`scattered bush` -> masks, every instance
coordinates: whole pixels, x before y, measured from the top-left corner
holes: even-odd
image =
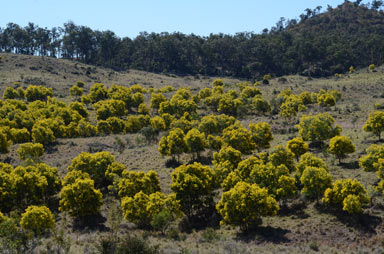
[[[36,235],[40,235],[42,234],[48,230],[53,228],[55,224],[55,220],[49,208],[45,206],[29,206],[21,216],[20,226],[24,229],[33,231]]]
[[[83,95],[83,88],[76,85],[72,87],[71,87],[69,91],[70,91],[70,94],[71,96],[80,97]]]
[[[286,147],[287,147],[288,150],[293,153],[297,161],[298,161],[301,155],[305,154],[308,150],[308,145],[304,142],[302,138],[293,138],[288,142]]]
[[[362,205],[369,203],[369,197],[367,191],[360,182],[356,179],[344,179],[340,180],[336,180],[333,186],[327,189],[324,194],[323,202],[330,205],[335,205],[341,208],[342,206],[342,210],[347,212],[351,214],[360,213],[362,212]]]
[[[21,160],[30,160],[35,161],[44,154],[44,149],[42,144],[36,143],[25,143],[20,145],[17,151],[18,155]]]
[[[235,187],[228,191],[223,193],[221,198],[216,207],[218,211],[223,217],[222,223],[236,226],[240,226],[241,230],[245,231],[251,227],[261,224],[261,217],[264,216],[276,215],[279,207],[275,199],[269,195],[267,189],[261,188],[255,184],[249,184],[244,182],[240,182]]]
[[[139,171],[133,171],[123,170],[122,174],[122,178],[118,184],[118,194],[120,198],[127,197],[134,197],[137,193],[142,192],[148,195],[160,191],[160,181],[158,176],[156,172],[152,170],[146,173]]]
[[[68,166],[67,170],[70,171],[77,170],[82,171],[88,173],[91,178],[95,181],[95,186],[100,186],[105,185],[107,180],[105,176],[108,166],[112,164],[115,160],[114,156],[107,152],[100,152],[93,154],[82,152],[72,160],[71,164]]]
[[[169,132],[168,136],[163,136],[160,141],[158,146],[158,150],[160,154],[165,155],[172,156],[172,159],[175,159],[175,156],[178,156],[188,150],[186,143],[185,142],[185,135],[183,131],[179,128],[176,128]]]
[[[175,192],[177,200],[180,200],[181,209],[189,218],[196,214],[200,210],[205,208],[203,207],[212,202],[212,197],[213,191],[216,185],[215,180],[214,174],[213,170],[208,167],[196,162],[194,164],[188,165],[182,165],[174,170],[171,175],[172,179],[171,189]]]
[[[282,146],[276,146],[272,151],[269,157],[269,159],[273,166],[277,167],[281,165],[283,165],[287,167],[290,171],[291,173],[295,168],[294,162],[293,160],[294,154],[284,147]]]
[[[88,96],[89,100],[93,103],[95,103],[99,101],[104,100],[108,98],[108,92],[104,84],[100,83],[95,83],[90,89],[89,95]]]
[[[273,135],[272,132],[271,127],[268,123],[262,122],[258,122],[257,124],[249,123],[249,128],[251,132],[253,141],[256,145],[256,149],[260,152],[262,149],[266,149],[270,147],[270,143],[273,139]]]
[[[340,163],[342,158],[345,158],[346,154],[352,153],[355,152],[355,147],[352,142],[348,137],[344,136],[334,136],[330,141],[329,147],[329,151],[337,157]]]
[[[323,168],[310,167],[306,167],[302,174],[300,180],[304,187],[301,192],[305,194],[310,198],[314,198],[318,201],[321,196],[323,195],[325,190],[330,187],[332,182],[332,178],[330,174]]]
[[[371,132],[378,137],[379,141],[381,138],[381,132],[384,131],[384,112],[382,111],[376,111],[371,113],[370,113],[369,117],[364,126],[363,127],[363,131],[370,132]]]
[[[252,151],[256,149],[256,144],[254,141],[253,137],[252,132],[241,126],[235,126],[235,125],[227,128],[223,131],[222,138],[224,145],[230,146],[244,154],[251,154]],[[263,133],[265,131],[261,130],[260,130],[259,134],[258,132],[260,138],[263,138],[262,132]],[[257,128],[255,125],[255,137],[257,137]],[[268,139],[268,138],[269,137],[264,135],[264,139],[265,138]],[[263,140],[265,144],[265,139]]]
[[[170,215],[174,218],[181,215],[179,202],[176,200],[176,196],[172,194],[168,196],[160,192],[156,192],[148,195],[140,191],[133,196],[135,197],[123,197],[121,204],[123,210],[124,218],[129,221],[135,223],[141,227],[149,227],[154,218],[159,215],[162,211],[167,210]],[[160,222],[158,216],[156,221],[153,225],[166,228],[166,224],[156,223]]]
[[[8,153],[9,151],[9,146],[13,143],[7,139],[7,135],[4,132],[0,131],[0,153]]]
[[[341,127],[338,125],[334,126],[335,121],[332,116],[327,113],[315,115],[303,115],[300,120],[300,122],[297,126],[300,135],[304,141],[319,142],[327,140],[335,136],[339,135],[341,131]]]
[[[188,152],[192,153],[192,159],[194,159],[196,154],[198,159],[200,159],[200,153],[205,150],[206,142],[204,133],[202,133],[197,129],[193,128],[187,133],[185,137],[184,136],[186,147],[187,145]]]
[[[59,211],[67,211],[71,216],[75,217],[84,218],[85,216],[94,215],[98,213],[100,208],[102,204],[102,195],[100,191],[94,188],[94,181],[88,178],[89,179],[75,179],[74,183],[65,185],[62,189],[59,195],[60,199],[59,205],[60,203]]]
[[[52,97],[53,95],[52,88],[48,88],[41,86],[29,85],[25,91],[25,98],[26,98],[28,102],[30,102],[38,100],[45,101],[47,100],[49,96]]]
[[[359,161],[359,166],[368,172],[374,172],[378,170],[377,166],[378,166],[379,159],[384,159],[384,145],[378,145],[374,144],[370,146],[366,149],[366,151],[367,155],[360,158]]]

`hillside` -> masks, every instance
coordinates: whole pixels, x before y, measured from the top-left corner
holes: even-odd
[[[161,86],[171,85],[175,87],[190,86],[196,88],[207,87],[216,77],[197,76],[186,76],[182,77],[174,75],[164,75],[135,70],[131,70],[119,72],[106,68],[92,66],[64,59],[57,59],[50,57],[43,57],[23,55],[4,53],[0,53],[1,58],[0,63],[0,92],[2,93],[5,87],[9,86],[14,82],[19,82],[23,84],[43,85],[54,89],[56,95],[60,97],[67,97],[69,94],[69,88],[78,81],[82,81],[86,83],[86,88],[88,88],[94,83],[100,82],[106,84],[108,87],[113,84],[121,84],[125,85],[140,84],[147,88],[152,87],[157,88]],[[223,79],[231,83],[239,82],[239,79],[229,79]]]
[[[347,1],[334,8],[330,7],[322,12],[320,7],[313,10],[307,8],[299,19],[280,19],[275,26],[260,33],[242,32],[234,35],[222,34],[212,34],[206,37],[176,33],[156,33],[144,32],[133,38],[119,38],[111,31],[94,31],[88,27],[70,22],[64,24],[60,29],[54,28],[50,29],[38,27],[38,24],[31,23],[26,27],[11,23],[0,30],[0,52],[47,56],[74,60],[84,63],[120,70],[134,69],[158,73],[186,75],[223,76],[260,80],[266,74],[277,76],[300,74],[317,77],[324,77],[347,72],[350,66],[362,68],[371,64],[379,65],[384,63],[384,48],[381,43],[384,38],[384,14],[382,10],[354,2]]]
[[[327,91],[334,89],[341,92],[341,98],[335,106],[321,107],[315,103],[307,105],[306,109],[288,122],[274,111],[258,115],[249,101],[235,116],[245,128],[249,123],[265,122],[271,125],[273,136],[270,147],[262,150],[271,153],[277,145],[284,145],[299,133],[293,128],[303,114],[316,114],[328,112],[342,128],[342,134],[350,138],[356,147],[356,151],[348,156],[339,164],[335,156],[329,153],[326,148],[310,147],[310,152],[326,162],[333,180],[349,178],[359,180],[372,196],[372,203],[364,206],[363,213],[355,216],[328,208],[300,194],[283,206],[276,216],[264,216],[261,224],[255,229],[244,233],[237,227],[221,226],[217,223],[220,218],[214,217],[205,225],[191,229],[185,219],[173,221],[171,227],[164,233],[139,227],[123,219],[118,195],[104,186],[101,188],[103,195],[103,204],[98,215],[90,218],[90,223],[84,226],[75,218],[58,210],[58,195],[54,196],[48,205],[55,215],[57,228],[56,234],[61,234],[62,240],[55,238],[53,234],[42,237],[40,251],[48,246],[64,249],[64,245],[69,243],[71,253],[100,253],[101,239],[124,239],[128,236],[138,236],[151,245],[157,245],[165,253],[256,253],[314,253],[318,251],[325,253],[379,252],[383,250],[384,230],[384,199],[372,190],[377,185],[378,179],[375,172],[366,172],[359,167],[358,160],[366,154],[365,149],[372,144],[382,144],[371,134],[361,130],[375,104],[384,105],[383,85],[384,81],[384,68],[381,66],[371,71],[366,68],[359,69],[354,73],[332,78],[311,78],[294,75],[271,79],[268,84],[260,84],[257,88],[262,92],[262,97],[273,107],[278,94],[286,89],[291,90],[293,94],[299,94],[304,91],[318,93],[323,89]],[[15,82],[20,82],[19,86],[25,88],[31,84],[52,88],[54,96],[66,103],[75,102],[78,98],[69,95],[69,89],[80,80],[85,82],[84,94],[88,94],[92,85],[97,82],[104,83],[108,88],[117,83],[127,88],[134,84],[141,84],[144,89],[159,88],[169,85],[177,89],[185,87],[190,88],[192,96],[196,95],[204,88],[211,88],[215,78],[200,76],[190,76],[162,75],[133,70],[118,72],[62,59],[9,54],[2,53],[0,63],[0,95],[8,87],[13,87]],[[92,153],[106,151],[129,170],[147,172],[152,169],[158,174],[162,191],[166,194],[171,193],[171,174],[177,164],[167,156],[162,156],[158,150],[158,143],[161,137],[167,135],[168,131],[161,131],[154,142],[146,142],[144,136],[138,131],[109,134],[98,133],[89,137],[61,137],[45,145],[45,154],[39,159],[52,167],[57,167],[59,177],[63,179],[72,160],[82,152]],[[203,116],[220,114],[202,100],[199,104],[190,123],[193,127],[199,125]],[[10,145],[9,153],[1,155],[2,161],[9,163],[14,167],[28,164],[17,156],[19,144]],[[238,83],[244,80],[223,78],[225,91],[240,94]],[[86,121],[95,126],[99,121],[95,107],[89,104],[86,108],[89,113]],[[212,149],[206,149],[202,154],[202,162],[211,168],[215,168],[212,159]],[[181,153],[180,162],[187,165],[193,162],[190,153]],[[136,108],[129,113],[119,117],[126,123],[128,118],[139,115]],[[145,105],[150,105],[151,92],[143,92]],[[25,210],[18,208],[8,215],[17,218]],[[218,189],[215,198],[215,202],[219,201],[222,190]],[[159,114],[153,108],[149,116],[154,117]],[[169,100],[176,92],[164,93]],[[252,151],[251,155],[255,156],[258,152]],[[244,153],[243,159],[250,157]],[[183,127],[186,122],[177,125]],[[6,117],[13,117],[11,112]],[[28,106],[34,102],[26,102]],[[0,113],[6,112],[1,108]]]
[[[383,11],[376,11],[363,6],[358,6],[354,3],[348,1],[334,8],[330,7],[325,12],[317,13],[312,10],[312,14],[302,14],[301,18],[301,22],[288,28],[287,30],[302,34],[310,32],[315,33],[320,36],[338,34],[342,36],[351,37],[356,36],[356,34],[370,36],[368,35],[380,34],[384,34],[384,20]]]
[[[324,13],[317,13],[307,9],[307,13],[300,16],[301,18],[297,24],[289,25],[284,31],[291,35],[293,39],[299,43],[299,51],[305,50],[305,53],[301,52],[302,56],[302,64],[307,67],[302,71],[308,75],[329,75],[346,72],[350,66],[366,66],[370,63],[381,64],[383,60],[383,49],[381,43],[384,33],[384,14],[382,10],[378,10],[370,9],[363,5],[358,6],[354,3],[347,1],[335,8],[328,8]]]

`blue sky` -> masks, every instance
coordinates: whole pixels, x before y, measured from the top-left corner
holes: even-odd
[[[276,0],[272,1],[258,0],[177,0],[81,0],[67,0],[63,1],[45,0],[0,0],[1,4],[0,26],[5,27],[7,23],[12,22],[24,26],[30,21],[42,27],[62,26],[64,22],[71,20],[77,24],[88,26],[96,30],[111,30],[121,37],[127,36],[134,37],[141,31],[154,32],[182,32],[188,34],[192,33],[203,36],[215,33],[235,34],[236,32],[251,31],[258,33],[264,29],[275,25],[280,17],[297,18],[307,8],[313,9],[319,5],[326,9],[328,4],[335,7],[345,1],[342,0]]]

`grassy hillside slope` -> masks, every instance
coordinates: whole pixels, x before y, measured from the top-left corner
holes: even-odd
[[[287,209],[283,209],[278,216],[265,218],[261,227],[253,233],[244,235],[226,226],[216,229],[214,238],[209,241],[205,230],[196,231],[190,234],[179,233],[181,240],[175,240],[169,236],[164,236],[154,232],[144,232],[123,221],[118,228],[118,235],[143,234],[150,243],[157,244],[167,253],[309,253],[318,250],[325,253],[351,253],[383,251],[384,233],[384,200],[379,196],[361,217],[346,217],[342,214],[324,211],[313,203],[300,199],[291,203]],[[359,168],[357,161],[369,145],[376,142],[376,138],[362,131],[362,127],[370,112],[374,110],[374,104],[384,104],[384,68],[378,67],[375,72],[370,72],[366,69],[359,70],[355,73],[337,78],[312,79],[300,76],[288,76],[271,80],[270,85],[259,85],[264,97],[270,100],[284,89],[291,89],[295,95],[303,91],[317,92],[321,89],[336,89],[342,93],[342,99],[333,107],[325,109],[310,105],[306,112],[299,114],[307,114],[328,111],[343,128],[342,134],[351,138],[357,150],[339,165],[336,159],[325,150],[311,150],[325,160],[334,179],[355,178],[361,181],[365,187],[377,184],[376,173],[368,173]],[[93,83],[100,82],[109,86],[113,84],[131,85],[137,83],[147,88],[152,87],[158,88],[167,85],[176,87],[190,86],[193,95],[202,87],[210,87],[214,78],[167,76],[132,70],[120,73],[106,69],[93,67],[65,60],[20,55],[0,54],[0,94],[14,82],[19,82],[24,86],[31,84],[42,85],[53,88],[55,96],[67,102],[74,100],[69,94],[69,88],[79,80],[86,82],[85,94]],[[172,168],[166,166],[167,158],[161,156],[157,150],[157,144],[147,145],[140,134],[125,134],[86,138],[60,139],[48,148],[41,160],[52,166],[58,167],[61,176],[65,175],[67,167],[73,158],[81,152],[109,151],[129,169],[147,171],[153,169],[159,174],[163,191],[169,194]],[[102,209],[102,219],[97,228],[76,229],[71,227],[66,216],[60,216],[58,223],[66,236],[71,239],[71,253],[93,253],[95,243],[100,236],[107,235],[113,223],[111,216],[112,208],[120,207],[117,200],[106,197]],[[287,133],[283,122],[277,115],[265,116],[248,115],[240,119],[245,126],[250,122],[266,121],[272,126],[274,137],[271,147],[284,144],[298,133]],[[1,159],[15,165],[22,163],[17,157],[16,150],[18,145],[12,145],[10,154],[1,155]],[[226,87],[235,86],[240,80],[223,78]],[[190,160],[190,155],[183,155],[180,160],[187,164]],[[94,111],[91,111],[91,121],[95,121]],[[147,105],[150,97],[146,95],[145,100]],[[200,114],[205,114],[204,109],[199,109]],[[180,252],[188,249],[191,252]]]

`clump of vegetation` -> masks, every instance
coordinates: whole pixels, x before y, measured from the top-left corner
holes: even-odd
[[[381,138],[381,132],[383,132],[384,130],[384,112],[380,111],[377,111],[370,113],[369,117],[364,126],[363,125],[363,130],[367,132],[371,132],[378,137],[379,141]]]
[[[337,157],[339,161],[339,163],[341,163],[341,159],[345,157],[347,155],[345,154],[354,153],[355,151],[355,147],[351,140],[348,137],[344,136],[334,136],[330,141],[329,147],[329,151]]]
[[[97,215],[102,204],[102,193],[98,190],[94,188],[94,181],[88,178],[84,179],[76,179],[73,183],[64,185],[59,195],[60,199],[60,205],[59,210],[68,212],[71,216],[81,218],[85,218],[86,216]]]
[[[172,180],[171,189],[175,192],[177,200],[180,200],[181,210],[190,218],[192,217],[212,202],[213,195],[213,191],[216,185],[214,172],[208,167],[195,162],[194,164],[188,165],[183,165],[175,169],[175,171],[171,174]]]
[[[39,159],[44,153],[44,148],[42,144],[36,143],[25,143],[20,145],[17,151],[18,154],[20,159],[23,160],[30,160],[35,161]]]
[[[338,125],[334,125],[335,121],[333,117],[328,113],[322,113],[324,114],[312,115],[305,115],[300,118],[300,122],[297,126],[300,135],[305,141],[318,142],[322,142],[340,134],[342,128]]]
[[[53,228],[55,224],[55,220],[50,210],[45,206],[37,207],[39,206],[30,206],[26,209],[25,213],[23,213],[21,218],[20,225],[23,229],[30,230],[35,233],[35,234],[40,235],[42,234],[48,230]]]
[[[172,252],[176,241],[189,240],[185,243],[202,252],[201,240],[209,250],[222,233],[228,239],[237,234],[222,225],[234,226],[242,231],[237,237],[246,237],[257,226],[257,239],[270,235],[296,243],[286,225],[299,225],[304,228],[294,232],[299,236],[320,217],[314,209],[337,216],[326,226],[331,230],[338,226],[363,243],[351,227],[365,230],[374,226],[378,236],[382,233],[378,213],[384,189],[384,150],[381,140],[382,111],[376,110],[370,114],[362,130],[379,138],[375,141],[368,140],[357,127],[372,103],[380,110],[381,99],[378,82],[381,74],[373,69],[363,77],[370,81],[361,86],[361,74],[346,75],[351,64],[357,68],[366,67],[369,61],[381,64],[372,54],[358,64],[353,56],[355,48],[331,44],[326,39],[315,48],[325,56],[331,50],[334,55],[343,56],[342,48],[347,48],[350,56],[348,66],[328,54],[326,63],[311,50],[312,39],[289,36],[294,29],[294,24],[288,29],[281,29],[258,35],[209,37],[201,41],[195,36],[191,47],[202,46],[184,61],[173,60],[172,66],[166,66],[170,58],[152,60],[152,54],[146,58],[154,71],[167,72],[180,66],[186,74],[194,68],[195,80],[187,76],[182,78],[199,85],[178,86],[181,78],[172,73],[160,83],[175,82],[175,86],[158,87],[155,83],[111,85],[115,81],[136,79],[140,72],[130,71],[117,78],[118,72],[108,71],[109,84],[97,83],[89,87],[79,81],[70,89],[36,78],[20,77],[20,82],[7,81],[11,86],[3,89],[3,99],[0,103],[0,150],[4,163],[0,163],[0,244],[6,253],[26,253],[34,248],[32,240],[41,245],[38,251],[61,252],[53,243],[69,251],[68,234],[74,230],[81,236],[72,244],[91,250],[85,233],[97,226],[97,235],[103,235],[97,249],[104,253],[156,253],[159,249],[150,245],[166,237],[161,246],[173,246],[162,251]],[[82,38],[89,32],[95,44],[87,57],[76,48],[76,59],[91,62],[103,55],[105,59],[96,63],[112,66],[125,58],[130,59],[122,68],[126,68],[138,61],[137,55],[129,57],[139,44],[145,48],[148,41],[153,47],[153,53],[172,48],[179,52],[171,56],[183,58],[187,51],[177,49],[192,37],[176,35],[184,43],[172,43],[175,35],[141,35],[139,40],[118,40],[114,43],[106,43],[119,58],[109,62],[102,47],[96,48],[100,40],[106,42],[116,37],[100,32],[93,34],[84,27],[68,25],[63,46],[73,37]],[[224,39],[229,47],[233,38],[247,46],[248,55],[236,50],[236,59],[224,51],[220,60],[207,61],[217,55],[212,47],[220,46]],[[75,64],[73,75],[91,80],[102,80],[106,70]],[[316,28],[318,20],[323,27],[334,21],[322,22],[325,13],[310,21],[311,14],[300,22],[303,27],[309,22]],[[244,75],[261,81],[254,83],[230,79],[225,75]],[[200,90],[209,78],[201,76],[200,72],[223,76]],[[31,64],[31,72],[44,68],[58,79],[62,76],[49,67]],[[317,235],[308,237],[309,249],[319,250]],[[293,76],[279,78],[277,82],[271,78],[296,71],[309,77]],[[336,74],[336,79],[318,80],[316,76]],[[353,47],[371,41],[367,32],[364,42],[355,43]],[[346,164],[341,161],[350,153],[355,153]],[[340,162],[337,166],[327,153],[333,154]],[[210,51],[209,57],[190,57]],[[4,66],[17,60],[7,56]],[[198,69],[187,62],[198,59]],[[60,175],[68,164],[67,173],[62,181]],[[74,82],[71,74],[65,74],[67,82]],[[347,9],[356,4],[347,2],[342,5]],[[279,62],[288,59],[285,52],[289,52],[291,63]],[[104,222],[106,212],[112,215],[108,222]],[[119,55],[119,47],[125,45],[125,51]],[[133,236],[142,231],[144,239]],[[165,36],[160,48],[156,43]],[[253,48],[259,41],[264,47]],[[355,74],[355,68],[351,66],[348,71]],[[67,49],[60,51],[70,55],[71,51]],[[303,52],[309,52],[310,58],[303,56]],[[267,216],[268,225],[261,226]],[[299,224],[306,215],[306,224]],[[350,179],[352,173],[360,180]],[[161,75],[151,75],[156,81]],[[71,215],[70,224],[67,220],[67,214]],[[376,172],[378,180],[371,179]],[[281,56],[277,62],[274,54]],[[346,137],[338,124],[343,126]],[[121,225],[123,217],[127,223]],[[247,43],[250,37],[254,43]]]
[[[294,154],[295,157],[298,162],[300,157],[300,156],[308,152],[308,145],[304,142],[302,138],[292,138],[287,144],[287,149]]]
[[[176,195],[171,195],[167,196],[161,192],[157,192],[147,195],[141,191],[136,193],[134,197],[123,197],[121,205],[123,210],[124,218],[129,221],[135,223],[141,227],[147,227],[152,226],[156,229],[160,229],[163,233],[169,225],[171,221],[183,214],[180,211],[180,204],[176,199]]]
[[[300,181],[303,186],[302,193],[307,195],[307,196],[311,198],[315,198],[318,201],[321,197],[326,189],[331,186],[332,181],[332,177],[331,176],[324,168],[310,167],[306,167],[303,172],[300,178]]]
[[[244,231],[261,223],[261,216],[275,215],[279,209],[279,207],[275,199],[268,195],[268,190],[260,187],[255,184],[251,185],[240,181],[235,187],[228,191],[223,193],[222,197],[217,206],[218,212],[222,215],[223,219],[222,223],[238,226]]]
[[[343,208],[341,209],[351,214],[362,213],[362,205],[369,203],[369,197],[367,191],[359,181],[355,179],[344,179],[335,181],[332,187],[327,189],[324,194],[323,202],[330,205],[336,205]]]

